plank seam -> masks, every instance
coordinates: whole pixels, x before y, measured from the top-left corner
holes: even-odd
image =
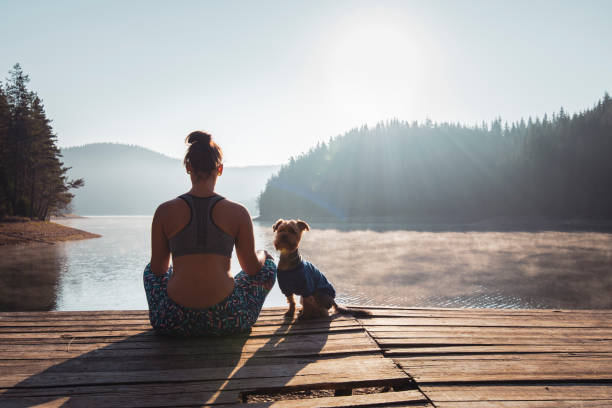
[[[397,369],[406,374],[407,378],[409,379],[410,383],[425,399],[432,407],[436,408],[436,406],[432,400],[423,391],[419,386],[418,382],[397,362],[393,358],[387,357],[385,351],[376,339],[369,331],[367,327],[361,319],[356,319],[363,327],[366,335],[372,341],[379,347],[381,354],[385,359],[389,359],[394,364]]]

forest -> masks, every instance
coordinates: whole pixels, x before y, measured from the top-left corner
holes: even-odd
[[[68,170],[62,163],[60,150],[56,145],[57,138],[53,131],[50,120],[46,115],[41,98],[27,87],[29,78],[23,71],[20,65],[16,64],[9,72],[9,77],[4,84],[0,84],[0,219],[17,216],[46,221],[51,215],[62,211],[68,206],[73,196],[70,190],[84,185],[83,179],[69,180],[66,174]]]
[[[612,100],[607,93],[593,107],[582,112],[569,115],[562,109],[553,115],[509,124],[498,118],[491,123],[472,126],[450,123],[387,121],[372,128],[363,126],[319,144],[308,152],[290,159],[268,182],[258,201],[262,218],[295,217],[316,217],[405,216],[410,217],[433,216],[456,217],[533,216],[607,218],[612,217]]]

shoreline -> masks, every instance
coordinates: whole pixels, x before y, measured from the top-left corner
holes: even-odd
[[[101,235],[69,227],[50,221],[29,221],[25,222],[0,222],[0,248],[5,247],[20,245],[20,246],[37,244],[52,245],[58,242],[97,238],[101,237]]]
[[[69,213],[71,214],[66,214],[54,216],[51,216],[50,219],[52,221],[57,220],[76,219],[81,219],[86,218],[86,217],[75,214]]]
[[[286,217],[278,216],[272,217],[259,215],[251,220],[262,224],[271,223],[280,218],[300,218],[306,221],[314,228],[352,229],[355,225],[365,229],[384,230],[390,229],[438,232],[467,232],[471,231],[482,232],[539,232],[548,231],[571,232],[591,232],[612,233],[612,219],[584,218],[575,217],[573,218],[546,216],[508,216],[482,217],[423,216],[353,216],[342,219],[331,217],[316,216]]]

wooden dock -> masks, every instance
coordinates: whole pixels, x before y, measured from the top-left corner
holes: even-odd
[[[217,338],[179,339],[156,335],[149,326],[147,313],[142,311],[68,312],[28,312],[0,313],[0,407],[59,406],[110,407],[156,407],[201,406],[233,407],[244,404],[253,407],[446,407],[451,408],[478,407],[612,407],[612,310],[591,311],[371,308],[374,317],[360,320],[345,316],[306,322],[288,322],[282,318],[284,307],[264,310],[249,336]]]

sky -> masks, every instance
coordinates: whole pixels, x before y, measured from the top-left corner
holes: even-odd
[[[491,1],[356,1],[264,1],[19,1],[1,0],[0,5],[0,67],[5,77],[17,61],[31,78],[30,86],[43,100],[61,147],[103,142],[137,144],[179,159],[185,153],[184,137],[194,129],[209,131],[224,150],[226,166],[280,164],[321,142],[359,126],[395,118],[408,121],[447,121],[474,124],[499,118],[509,121],[556,112],[562,107],[569,113],[587,109],[612,89],[612,1]]]

